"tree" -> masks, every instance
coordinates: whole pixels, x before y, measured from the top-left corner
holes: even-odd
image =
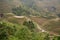
[[[35,24],[31,21],[26,21],[22,24],[28,27],[31,31],[35,31],[32,29],[35,29]]]
[[[2,22],[4,21],[1,22],[0,20],[0,40],[8,40],[8,39],[10,35],[14,35],[15,31],[16,33],[16,28],[14,27],[17,27],[8,22]],[[10,25],[11,25],[11,26],[10,27]]]
[[[45,40],[50,40],[49,34],[47,34],[44,39]]]

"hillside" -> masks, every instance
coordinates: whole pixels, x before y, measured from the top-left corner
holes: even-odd
[[[60,18],[47,19],[46,18],[34,17],[30,17],[31,19],[32,20],[38,24],[39,26],[40,24],[40,27],[51,34],[60,35],[60,29],[59,31],[60,27]]]
[[[52,20],[54,21],[50,21],[43,26],[44,29],[51,32],[52,33],[59,34],[60,36],[60,29],[59,31],[60,27],[60,20],[56,21]]]
[[[30,0],[32,1],[26,0],[22,0],[22,3],[26,6],[27,5],[29,7],[33,8],[35,10],[39,11],[40,13],[43,12],[41,13],[46,13],[47,11],[53,13],[57,13],[55,12],[60,13],[56,11],[59,10],[60,12],[60,10],[59,6],[60,8],[59,4],[60,6],[59,0],[32,0],[34,1]]]
[[[23,5],[18,6],[20,7],[12,8],[12,12],[17,15],[20,16],[40,16],[40,13],[33,9]]]
[[[2,11],[6,12],[6,13],[9,13],[12,12],[18,15],[26,15],[27,16],[27,15],[30,16],[30,15],[33,15],[33,16],[51,17],[52,16],[52,17],[57,17],[60,14],[60,6],[59,6],[59,0],[55,0],[55,1],[53,0],[50,1],[49,0],[42,0],[42,1],[41,0],[31,0],[30,2],[29,0],[13,0],[13,1],[12,0],[6,0],[6,1],[3,1],[0,3],[1,6],[0,6],[0,8],[2,8],[2,9],[0,9],[0,11],[2,13]],[[14,10],[14,9],[16,9]],[[1,10],[3,10],[1,11]],[[24,11],[22,12],[22,11]],[[23,9],[23,10],[22,9]]]
[[[11,12],[11,7],[8,3],[8,2],[4,0],[0,0],[0,13],[6,13]]]
[[[0,19],[0,40],[37,40],[37,39],[40,40],[41,39],[41,40],[44,40],[45,37],[50,35],[48,33],[45,33],[46,32],[42,33],[42,32],[38,32],[38,30],[35,25],[32,21],[27,21],[25,20],[25,22],[24,21],[22,25],[20,21],[21,19],[20,18],[18,19],[16,16],[14,19],[13,16],[10,15],[10,16],[6,18],[4,17],[4,19]],[[11,17],[15,20],[12,20]],[[15,18],[17,18],[16,20]],[[20,22],[19,24],[18,22]],[[47,37],[46,39],[48,39]],[[19,21],[16,21],[19,20]],[[8,18],[10,18],[8,19]],[[7,20],[6,19],[7,19]],[[11,20],[10,19],[11,19]],[[9,20],[10,20],[10,21]],[[23,21],[23,20],[22,20]],[[17,22],[17,23],[16,22]],[[43,37],[43,38],[42,38]]]
[[[60,35],[59,30],[60,26],[59,28],[60,23],[59,25],[60,21],[59,22],[60,19],[55,18],[53,19],[49,19],[38,17],[33,17],[35,16],[31,17],[33,16],[25,18],[27,17],[25,16],[18,16],[10,14],[6,15],[8,16],[10,17],[3,18],[6,20],[7,18],[7,21],[18,24],[23,24],[24,22],[25,21],[29,19],[29,18],[34,22],[35,22],[43,29],[51,34],[53,34]],[[42,30],[38,28],[36,31]],[[10,15],[11,16],[9,16],[9,15]],[[10,19],[11,19],[11,20],[10,21]],[[29,25],[30,25],[30,24],[29,23]]]
[[[15,17],[13,15],[9,14],[11,16],[4,18],[4,20],[3,19],[0,19],[0,40],[37,40],[38,39],[38,40],[51,40],[51,39],[54,40],[56,39],[59,40],[59,38],[60,36],[52,35],[52,36],[50,35],[50,33],[47,33],[47,32],[41,32],[39,28],[37,28],[36,24],[33,21],[27,21],[28,19],[24,21],[22,25],[20,20],[21,20],[21,17],[20,16],[19,17]],[[15,18],[17,18],[16,20]],[[12,19],[14,19],[13,21]],[[19,24],[18,22],[20,22]],[[19,21],[16,21],[19,20]],[[6,20],[6,19],[8,19]],[[20,18],[19,17],[20,17]],[[10,19],[11,19],[11,20]],[[10,21],[9,21],[10,20]],[[23,21],[23,20],[22,21]],[[17,23],[16,22],[17,22]],[[51,36],[51,37],[50,37]],[[52,38],[51,38],[52,37]]]
[[[0,0],[0,40],[60,40],[60,1],[58,0]]]

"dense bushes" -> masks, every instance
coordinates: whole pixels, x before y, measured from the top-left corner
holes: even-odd
[[[21,25],[15,24],[13,24],[9,22],[4,21],[0,21],[0,40],[48,40],[52,39],[48,36],[51,36],[47,33],[42,32],[38,32],[34,31],[35,32],[32,31],[30,31],[32,30],[28,28],[28,26]],[[53,37],[52,40],[59,40],[60,38],[60,37],[56,36],[58,37]],[[34,23],[31,21],[27,23],[31,24],[29,26]],[[30,26],[33,27],[35,25]]]
[[[38,16],[39,15],[40,17],[40,13],[36,11],[31,8],[27,7],[23,5],[18,6],[20,7],[12,8],[12,12],[17,15],[19,16],[23,15],[21,16],[31,16],[29,15]]]
[[[28,27],[28,30],[29,28],[32,32],[33,31],[35,30],[32,30],[36,28],[34,23],[31,21],[26,21],[22,24]]]
[[[2,23],[0,20],[0,40],[8,40],[8,38],[10,35],[14,35],[14,34],[16,30],[14,25],[8,22],[6,22],[2,21]]]

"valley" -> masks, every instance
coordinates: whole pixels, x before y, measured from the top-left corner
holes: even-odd
[[[52,27],[52,28],[48,27],[48,25],[51,25],[52,26],[50,23],[52,23],[52,22],[57,22],[58,23],[60,19],[60,18],[54,18],[54,19],[46,19],[46,18],[36,17],[37,16],[27,17],[27,16],[13,16],[13,18],[16,18],[16,20],[19,24],[23,24],[24,23],[24,21],[33,21],[35,25],[36,24],[36,26],[38,28],[38,30],[40,30],[41,32],[46,32],[50,34],[53,34],[53,35],[59,35],[59,27],[57,27],[58,26],[58,24],[57,25],[56,28],[55,27]],[[45,29],[45,26],[47,26]],[[55,23],[53,23],[54,25]],[[51,32],[50,30],[52,30]],[[49,28],[50,28],[50,29]],[[53,28],[53,29],[52,29]],[[57,30],[57,31],[56,31]]]
[[[60,40],[60,1],[58,0],[0,0],[0,40]]]

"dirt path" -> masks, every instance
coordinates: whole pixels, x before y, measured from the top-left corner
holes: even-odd
[[[43,29],[42,29],[40,25],[39,25],[35,22],[34,22],[39,30],[42,32],[48,32],[46,31]]]
[[[32,20],[34,23],[35,24],[36,24],[38,29],[42,32],[46,32],[44,29],[40,28],[41,26],[37,24],[37,23]],[[23,16],[13,16],[16,18],[26,18],[28,22],[29,21],[31,20],[31,19],[27,17]]]
[[[47,32],[48,33],[50,32],[43,30],[45,29],[40,28],[43,27],[37,23],[33,20],[25,16],[15,16],[13,17],[20,18],[26,18],[28,20],[26,21],[32,20],[35,25],[36,23],[37,28],[42,32]],[[58,21],[60,19],[58,18],[54,19],[48,21],[52,21],[53,20],[54,21]],[[45,22],[44,24],[48,23],[49,22]],[[55,33],[54,35],[56,35]]]

